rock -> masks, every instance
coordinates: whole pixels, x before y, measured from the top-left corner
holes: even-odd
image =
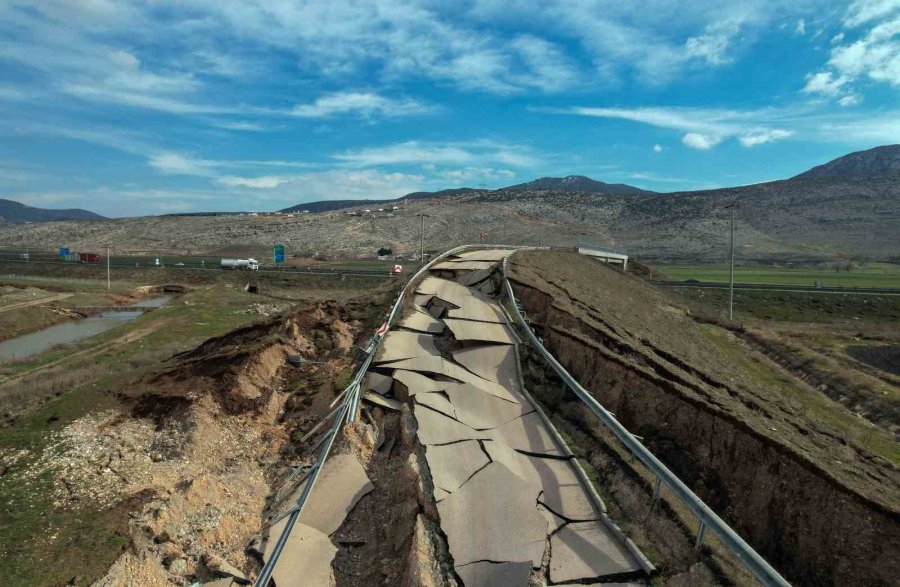
[[[168,569],[172,574],[179,575],[183,575],[187,572],[188,568],[187,560],[183,558],[179,558],[174,560],[169,563]]]

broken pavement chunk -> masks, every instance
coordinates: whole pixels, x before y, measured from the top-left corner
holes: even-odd
[[[548,525],[546,520],[536,507],[533,486],[524,482],[500,463],[492,462],[476,474],[454,493],[437,504],[442,528],[447,537],[449,549],[457,569],[469,563],[486,560],[497,561],[529,561],[534,568],[540,567],[544,552]]]
[[[507,401],[485,392],[470,384],[461,384],[453,386],[448,386],[446,392],[455,411],[454,415],[458,420],[475,429],[483,430],[497,428],[528,413],[534,409],[528,405]]]
[[[393,381],[392,377],[371,371],[366,374],[364,381],[364,387],[367,389],[382,395],[386,394],[390,391]]]
[[[467,441],[447,445],[426,447],[426,457],[435,487],[453,493],[477,472],[490,462],[478,441]]]
[[[375,362],[383,362],[422,357],[439,356],[439,352],[434,345],[434,336],[413,332],[391,330],[387,333],[375,357]]]
[[[418,438],[426,446],[430,445],[447,444],[467,440],[484,439],[489,437],[487,433],[477,431],[447,416],[422,405],[414,405],[413,409],[418,425]]]
[[[332,568],[331,563],[338,549],[323,532],[298,521],[296,522],[273,571],[273,577],[278,587],[303,587],[311,585],[333,585]],[[275,545],[287,522],[286,518],[273,525],[269,533],[264,560],[269,560]]]
[[[516,355],[512,346],[503,344],[492,344],[472,347],[453,351],[454,359],[469,370],[483,378],[500,384],[512,390],[519,390],[518,373],[516,363]]]
[[[420,332],[434,334],[440,334],[444,329],[444,324],[439,320],[433,317],[426,311],[416,309],[399,322],[399,326]]]
[[[513,449],[534,454],[567,457],[571,456],[570,452],[557,444],[536,412],[533,411],[521,417],[511,421],[498,428],[491,431],[492,438],[507,445]]]
[[[551,536],[551,555],[549,573],[551,583],[564,583],[581,581],[634,572],[638,572],[642,570],[624,544],[618,541],[602,521],[570,523]]]
[[[449,318],[445,318],[444,322],[451,331],[456,339],[460,341],[474,340],[475,341],[494,342],[511,345],[514,341],[511,337],[509,332],[503,324],[488,322],[480,322],[467,319],[465,320]],[[455,311],[449,312],[452,316]]]
[[[311,493],[299,517],[304,523],[328,535],[332,534],[341,525],[348,514],[360,499],[374,488],[355,454],[344,453],[330,456],[326,461]],[[297,488],[288,502],[291,506],[296,502],[303,490],[305,482]]]
[[[501,586],[518,587],[526,587],[532,571],[532,565],[531,561],[517,562],[507,562],[497,563],[490,561],[480,561],[461,566],[457,566],[456,570],[466,587],[497,587]]]

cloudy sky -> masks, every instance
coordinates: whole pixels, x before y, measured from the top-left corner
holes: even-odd
[[[745,184],[786,177],[848,152],[900,140],[900,0],[707,1],[511,0],[240,1],[44,0],[37,2],[0,1],[0,196],[45,207],[82,207],[113,216],[204,210],[269,210],[311,200],[398,196],[416,190],[462,186],[498,187],[543,176],[576,174],[663,191]]]

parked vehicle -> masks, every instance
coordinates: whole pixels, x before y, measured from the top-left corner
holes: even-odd
[[[100,254],[96,253],[78,253],[78,258],[79,262],[84,263],[100,263],[102,258]]]
[[[259,270],[259,264],[257,260],[252,258],[246,259],[222,259],[220,265],[222,269],[239,270]]]

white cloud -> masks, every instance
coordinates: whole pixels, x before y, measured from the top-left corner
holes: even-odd
[[[469,165],[487,161],[518,167],[527,167],[535,164],[535,157],[526,147],[484,140],[479,141],[438,143],[415,141],[410,141],[379,147],[373,147],[347,151],[333,156],[336,160],[349,164],[362,166],[424,164],[457,165]]]
[[[432,112],[436,108],[411,99],[404,99],[400,100],[388,98],[371,92],[339,92],[320,97],[310,104],[298,104],[291,111],[292,115],[303,118],[326,118],[344,114],[356,115],[368,118],[377,115],[388,117],[396,117],[416,115]]]
[[[659,144],[655,144],[652,149],[654,152],[658,153],[663,151],[663,147],[660,145]]]
[[[838,100],[838,102],[841,106],[846,107],[856,105],[862,102],[862,98],[857,95],[852,94],[843,97]]]
[[[848,80],[844,77],[836,77],[830,72],[822,72],[809,75],[807,79],[807,83],[802,90],[807,93],[818,93],[828,95],[833,95],[838,93]]]
[[[454,169],[441,171],[438,175],[441,179],[451,182],[479,182],[500,181],[512,179],[516,177],[515,172],[507,169],[500,169],[485,167],[468,167],[460,169]]]
[[[884,17],[900,10],[900,0],[856,0],[848,7],[845,19],[845,25],[849,27],[856,27]]]
[[[796,29],[795,27],[795,33],[802,36],[806,34],[806,24],[805,19],[802,18],[797,21]]]
[[[834,37],[829,59],[822,71],[809,76],[804,91],[838,97],[840,105],[848,105],[866,83],[885,83],[893,87],[900,87],[900,0],[857,0],[847,9],[843,23],[845,30]],[[853,40],[847,41],[852,36]]]
[[[148,165],[164,174],[177,175],[202,176],[211,176],[215,175],[214,169],[218,166],[217,162],[207,160],[191,158],[172,152],[166,152],[153,155],[149,158]]]
[[[717,136],[700,134],[701,133],[688,133],[682,138],[682,142],[687,146],[694,149],[703,150],[710,150],[721,142],[722,138]]]
[[[778,117],[771,111],[740,111],[724,109],[678,108],[612,108],[575,107],[567,109],[545,110],[551,112],[595,117],[623,119],[668,129],[686,132],[682,139],[683,144],[689,147],[702,150],[712,149],[726,139],[736,137],[746,147],[789,137],[793,132],[770,127],[770,120],[777,122]]]
[[[739,138],[740,143],[745,147],[751,147],[787,138],[793,135],[793,132],[781,130],[766,130],[761,132],[746,134]]]
[[[231,187],[243,187],[257,189],[270,189],[275,188],[291,180],[287,177],[275,176],[246,177],[232,176],[224,176],[216,179],[216,182]]]
[[[684,54],[686,59],[701,59],[709,65],[718,66],[731,62],[732,58],[728,54],[728,50],[732,41],[737,35],[740,29],[739,23],[733,22],[725,22],[707,26],[703,35],[688,38],[685,43]]]

